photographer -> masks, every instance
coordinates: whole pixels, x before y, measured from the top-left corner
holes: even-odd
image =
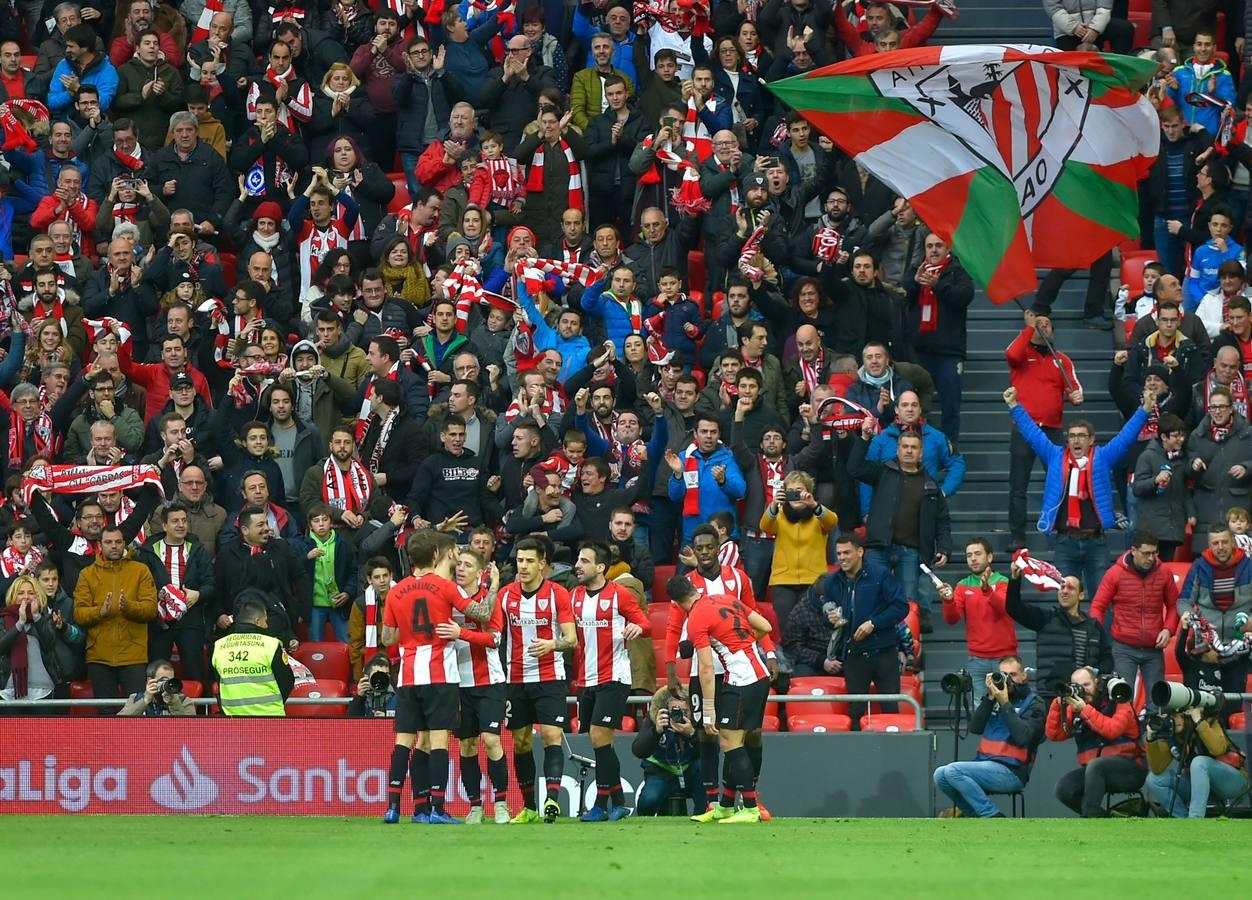
[[[1205,818],[1210,794],[1223,801],[1238,798],[1247,791],[1249,779],[1245,756],[1232,741],[1220,720],[1221,696],[1205,690],[1191,691],[1204,705],[1191,705],[1172,713],[1167,712],[1148,718],[1146,730],[1148,762],[1151,772],[1146,778],[1151,799],[1163,810],[1161,814],[1181,818]],[[1165,703],[1161,708],[1168,709],[1172,704]]]
[[[987,795],[1019,792],[1027,785],[1039,742],[1043,741],[1045,710],[1043,702],[1029,687],[1027,674],[1018,656],[1007,656],[998,661],[998,672],[986,676],[987,693],[974,712],[969,725],[969,733],[982,736],[973,762],[958,761],[938,768],[934,774],[935,785],[955,802],[955,809],[947,814],[954,817],[1004,817]]]
[[[1085,666],[1075,669],[1070,678],[1070,687],[1081,688],[1081,697],[1072,691],[1053,700],[1049,708],[1045,734],[1049,741],[1058,742],[1074,737],[1079,768],[1064,775],[1057,783],[1055,791],[1057,797],[1064,805],[1085,818],[1106,817],[1102,804],[1107,793],[1131,793],[1140,790],[1146,776],[1139,726],[1133,703],[1115,701],[1109,696],[1108,683],[1098,679],[1093,669]]]
[[[379,652],[372,657],[367,664],[364,672],[357,684],[357,695],[348,706],[347,716],[353,718],[371,717],[378,718],[395,718],[396,691],[392,681],[390,660],[385,652]]]
[[[133,694],[119,712],[119,716],[135,717],[142,716],[192,716],[196,714],[195,707],[182,691],[182,682],[176,676],[172,663],[162,658],[149,663],[146,670],[147,680],[144,692]]]
[[[648,716],[641,722],[640,729],[632,744],[632,753],[643,761],[644,781],[636,795],[635,816],[651,816],[665,813],[667,801],[674,796],[690,796],[696,809],[701,809],[706,801],[699,766],[699,747],[691,714],[689,701],[685,691],[674,692],[668,687],[662,687],[653,695]]]

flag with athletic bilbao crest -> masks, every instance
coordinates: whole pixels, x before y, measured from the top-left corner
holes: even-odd
[[[1158,69],[1154,61],[1097,52],[1067,52],[1036,45],[922,47],[860,57],[770,84],[768,88],[877,177],[907,199],[927,225],[947,241],[968,271],[995,302],[1005,302],[1036,289],[1036,268],[1084,268],[1122,240],[1139,237],[1136,183],[1145,177],[1159,150],[1157,113],[1139,92]]]

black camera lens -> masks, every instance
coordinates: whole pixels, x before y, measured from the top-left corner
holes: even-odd
[[[679,707],[671,707],[669,710],[669,717],[671,724],[685,724],[687,720],[685,708]]]
[[[382,671],[376,671],[370,675],[369,685],[372,690],[380,692],[387,690],[390,685],[390,678],[389,673]]]
[[[999,689],[1004,688],[1007,682],[1007,677],[1001,672],[991,673],[991,681],[994,686]]]
[[[163,691],[173,694],[182,694],[184,686],[183,683],[178,677],[171,677],[163,680]]]

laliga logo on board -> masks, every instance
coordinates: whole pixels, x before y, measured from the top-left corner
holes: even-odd
[[[175,760],[171,773],[160,776],[150,785],[150,794],[154,802],[171,810],[184,811],[199,809],[213,803],[219,794],[218,786],[213,779],[201,772],[188,747],[184,745],[179,760]]]

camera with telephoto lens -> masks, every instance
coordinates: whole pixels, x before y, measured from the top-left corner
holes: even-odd
[[[671,726],[675,724],[685,724],[687,720],[686,712],[684,708],[679,706],[671,706],[669,709],[669,719]]]
[[[1164,714],[1157,714],[1147,718],[1145,723],[1148,729],[1152,732],[1154,737],[1158,739],[1167,739],[1173,736],[1175,731],[1175,722],[1172,715]]]
[[[997,671],[990,674],[992,685],[998,689],[1005,689],[1009,684],[1009,678],[1004,673]]]
[[[940,685],[942,691],[947,694],[957,695],[973,691],[972,679],[969,672],[963,668],[955,672],[946,674],[941,678]]]
[[[372,673],[369,678],[370,692],[383,693],[389,689],[391,682],[390,675],[387,671],[379,670]]]
[[[1221,693],[1192,688],[1180,683],[1164,681],[1159,681],[1152,688],[1150,696],[1153,704],[1163,712],[1170,713],[1196,707],[1207,712],[1219,709],[1223,702]]]
[[[171,676],[163,678],[157,680],[157,694],[161,695],[165,694],[176,695],[183,693],[184,683],[179,678]]]
[[[1114,673],[1100,680],[1105,693],[1114,703],[1119,704],[1129,702],[1132,698],[1132,688],[1128,682]]]
[[[1064,681],[1058,681],[1054,686],[1055,693],[1062,700],[1069,698],[1080,700],[1085,700],[1086,695],[1083,686],[1078,684]]]

